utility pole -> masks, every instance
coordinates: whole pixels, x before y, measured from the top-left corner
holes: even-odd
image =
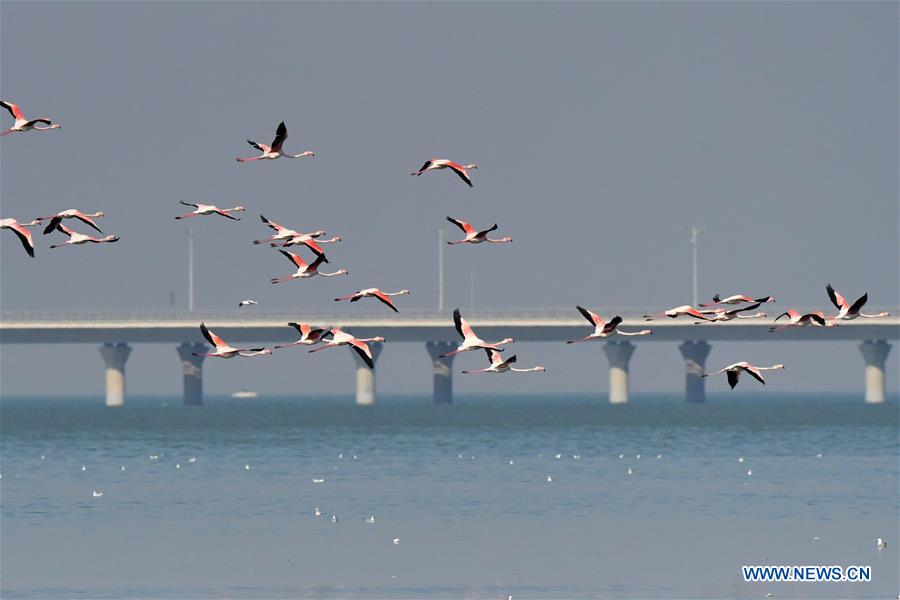
[[[443,228],[439,228],[438,232],[438,309],[439,313],[443,313],[444,307],[444,239],[443,241],[444,233]]]
[[[194,257],[193,242],[192,229],[187,229],[188,243],[188,307],[189,311],[193,311],[194,307]]]
[[[692,274],[693,306],[698,306],[698,235],[699,231],[697,227],[693,225],[692,230],[691,245],[692,243]]]

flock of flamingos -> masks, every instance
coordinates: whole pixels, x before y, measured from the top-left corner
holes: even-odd
[[[295,272],[270,280],[273,284],[318,276],[329,277],[350,274],[345,268],[330,273],[319,271],[321,265],[329,262],[321,245],[341,241],[340,236],[322,240],[325,230],[303,233],[290,229],[260,215],[261,221],[275,232],[269,237],[253,243],[275,246],[295,267]],[[71,245],[112,243],[119,240],[118,236],[110,235],[100,238],[74,231],[62,222],[72,218],[103,234],[94,219],[105,216],[103,212],[85,213],[75,209],[69,209],[24,223],[10,218],[0,219],[0,228],[12,230],[18,237],[29,256],[34,257],[34,242],[29,227],[42,226],[44,235],[57,231],[69,238],[49,248]],[[765,303],[776,302],[773,296],[755,298],[738,294],[721,299],[717,294],[709,304],[679,306],[654,315],[644,315],[646,320],[686,317],[694,319],[696,324],[726,322],[734,319],[766,317],[765,312],[751,313]],[[890,316],[889,313],[865,314],[860,311],[869,299],[866,293],[851,304],[829,284],[825,287],[828,297],[839,313],[828,317],[822,312],[802,314],[793,309],[780,314],[775,321],[787,316],[786,323],[771,326],[771,333],[790,327],[836,327],[839,321]],[[448,356],[472,350],[485,350],[490,364],[485,368],[465,373],[544,372],[542,365],[524,369],[515,368],[516,355],[503,359],[504,346],[515,341],[511,338],[492,343],[481,340],[456,308],[453,313],[455,327],[462,340],[456,349],[442,356]],[[384,342],[382,337],[358,338],[338,328],[327,329],[291,322],[301,337],[293,343],[273,348],[278,349],[298,345],[319,346],[308,351],[313,352],[345,345],[351,347],[370,368],[375,368],[369,342]],[[653,334],[650,329],[632,332],[618,330],[623,318],[617,315],[607,322],[598,314],[578,305],[578,310],[595,330],[590,335],[566,342],[571,343],[610,338],[615,335],[640,336]],[[303,158],[316,156],[311,150],[292,155],[282,149],[287,137],[286,125],[281,121],[271,145],[247,140],[260,154],[256,156],[236,158],[240,163],[287,158]],[[200,328],[205,339],[216,348],[212,353],[197,355],[223,358],[248,357],[272,354],[270,348],[235,348],[201,323]],[[60,125],[45,117],[28,120],[19,106],[7,101],[0,102],[15,120],[13,126],[1,132],[0,136],[22,132],[60,129]],[[448,216],[447,220],[457,226],[466,236],[449,244],[509,243],[512,237],[493,239],[487,236],[498,228],[497,224],[480,231],[468,223]],[[742,360],[704,376],[725,373],[731,388],[735,387],[742,372],[765,384],[762,371],[784,369],[782,364],[761,368]],[[446,159],[432,158],[410,175],[419,176],[431,171],[450,169],[467,185],[473,187],[469,172],[478,168],[476,164],[460,164]],[[365,298],[374,298],[398,313],[392,297],[409,294],[409,290],[385,292],[377,288],[367,288],[334,300],[356,302]],[[244,212],[244,207],[220,208],[214,205],[182,203],[195,209],[174,219],[216,215],[234,220],[241,220],[230,213]],[[315,256],[310,263],[298,254],[283,248],[304,246]],[[255,300],[242,300],[240,307],[256,304]]]

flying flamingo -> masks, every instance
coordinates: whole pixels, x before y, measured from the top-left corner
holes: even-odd
[[[732,390],[737,385],[741,372],[746,372],[765,386],[765,381],[762,375],[761,371],[772,370],[785,369],[784,364],[778,364],[768,367],[757,367],[745,361],[741,361],[730,365],[713,373],[704,373],[701,377],[705,377],[722,373],[726,373],[728,383]]]
[[[298,345],[314,345],[322,341],[322,337],[327,331],[321,328],[312,328],[310,324],[303,322],[299,323],[295,322],[289,322],[288,324],[296,329],[301,335],[300,339],[292,343],[281,345],[276,345],[274,349],[280,349]]]
[[[368,288],[355,292],[354,294],[333,299],[337,301],[349,300],[351,302],[356,302],[362,298],[373,297],[385,304],[395,312],[399,312],[390,297],[401,295],[406,295],[411,293],[407,288],[396,292],[384,292],[378,288]]]
[[[796,310],[791,309],[777,316],[774,323],[784,316],[788,316],[790,321],[786,324],[781,326],[772,326],[769,331],[773,333],[779,331],[792,327],[819,326],[817,327],[826,326],[826,320],[822,311],[812,313],[802,314]]]
[[[221,209],[214,205],[202,204],[197,204],[187,203],[183,201],[179,201],[182,205],[195,207],[195,211],[174,217],[176,220],[190,218],[190,217],[217,214],[232,220],[241,220],[240,218],[229,215],[228,212],[242,212],[246,209],[242,206],[238,206],[231,208]]]
[[[243,349],[232,347],[220,337],[208,329],[204,323],[200,323],[200,328],[203,335],[207,340],[211,344],[215,347],[215,352],[209,353],[192,353],[194,356],[227,358],[231,358],[238,355],[247,357],[267,354],[271,354],[271,350],[264,348]]]
[[[61,244],[51,245],[50,248],[56,248],[68,245],[78,245],[88,243],[110,243],[119,241],[120,237],[113,235],[109,235],[103,238],[97,238],[76,232],[59,222],[56,226],[56,230],[60,231],[70,238]]]
[[[9,229],[14,232],[21,242],[26,251],[30,257],[34,258],[34,245],[31,233],[27,228],[40,224],[40,220],[34,220],[29,223],[19,223],[16,219],[10,218],[0,219],[0,229]]]
[[[386,340],[382,337],[364,338],[357,338],[345,332],[338,328],[333,328],[324,335],[330,335],[330,339],[323,336],[321,340],[323,344],[323,346],[308,351],[311,352],[317,352],[325,349],[337,347],[343,345],[350,345],[370,369],[374,369],[374,361],[372,352],[367,342],[383,342]]]
[[[833,321],[844,320],[853,320],[859,317],[868,318],[877,318],[890,316],[889,312],[883,312],[876,314],[865,314],[860,311],[867,301],[867,292],[857,299],[852,305],[840,294],[834,290],[830,283],[826,285],[826,290],[830,300],[839,310],[839,314],[829,320]]]
[[[329,262],[323,254],[317,255],[316,259],[310,264],[305,262],[300,256],[295,253],[282,250],[278,251],[289,259],[298,269],[296,273],[276,278],[271,278],[271,284],[279,283],[299,278],[309,278],[318,275],[325,277],[341,275],[348,275],[349,271],[342,269],[332,273],[326,273],[318,271],[319,266],[324,262]]]
[[[476,164],[470,164],[462,165],[446,159],[433,158],[425,162],[419,170],[410,174],[418,176],[428,171],[449,168],[455,172],[468,186],[473,187],[473,184],[466,170],[478,168]]]
[[[56,225],[62,220],[72,218],[77,219],[93,228],[99,233],[103,233],[102,231],[92,219],[105,216],[103,212],[99,211],[92,213],[85,213],[81,212],[76,209],[68,209],[55,214],[38,218],[37,221],[51,220],[44,230],[45,235],[56,229]]]
[[[491,349],[485,349],[491,364],[487,368],[471,371],[463,370],[462,374],[496,373],[498,374],[510,372],[543,372],[547,370],[542,366],[537,366],[530,368],[521,369],[510,366],[517,361],[516,354],[505,360],[498,351]]]
[[[299,154],[294,155],[283,152],[282,147],[288,136],[286,127],[283,121],[277,126],[276,135],[271,146],[249,140],[246,141],[252,146],[262,152],[261,156],[238,158],[236,160],[241,163],[265,159],[273,160],[281,157],[296,158],[312,157],[316,154],[311,151],[305,151]]]
[[[502,352],[501,346],[514,342],[514,338],[507,338],[495,343],[488,343],[479,338],[471,327],[461,315],[460,311],[457,307],[453,314],[454,322],[457,332],[463,337],[463,341],[455,350],[439,355],[445,357],[455,355],[459,353],[477,349],[492,349]]]
[[[466,235],[464,239],[456,241],[448,241],[447,243],[451,245],[467,243],[478,244],[483,242],[496,243],[505,243],[514,241],[511,237],[506,237],[498,239],[489,239],[487,235],[499,227],[496,223],[490,228],[485,230],[479,231],[473,228],[469,223],[446,216],[447,220],[459,227]]]
[[[712,316],[712,322],[723,322],[730,321],[734,319],[757,318],[762,318],[768,316],[763,312],[759,312],[752,314],[742,315],[741,312],[745,312],[757,309],[761,303],[754,303],[754,304],[741,308],[729,310],[719,308],[717,309],[698,311],[703,314]],[[694,324],[701,324],[699,322]]]
[[[707,304],[699,304],[699,306],[705,308],[723,304],[734,305],[744,303],[761,303],[775,302],[775,298],[772,296],[768,296],[754,299],[744,295],[738,294],[727,297],[723,299],[716,293],[713,298],[713,303]]]
[[[646,321],[650,321],[655,319],[664,317],[675,318],[682,315],[688,315],[701,320],[708,321],[712,321],[713,319],[707,317],[689,305],[683,305],[663,312],[650,315],[643,315]]]
[[[265,217],[264,215],[260,214],[260,220],[270,228],[274,230],[275,234],[267,238],[259,240],[255,240],[253,244],[260,244],[272,242],[279,240],[286,239],[296,236],[301,235],[301,233],[283,226]],[[324,234],[324,230],[317,232],[319,235]],[[317,235],[309,234],[313,237],[318,237]]]
[[[33,129],[39,131],[57,129],[61,128],[61,125],[52,122],[49,118],[45,117],[29,120],[25,117],[19,106],[9,101],[0,100],[0,105],[8,111],[15,120],[14,125],[10,128],[0,132],[0,137],[15,132],[25,132]],[[46,127],[39,126],[38,123],[44,123]]]
[[[567,341],[567,344],[590,340],[610,337],[617,334],[627,336],[639,336],[652,334],[652,330],[646,329],[636,332],[624,332],[619,330],[618,326],[623,320],[620,316],[616,315],[612,320],[607,323],[600,315],[589,310],[581,306],[576,306],[580,313],[595,327],[595,332],[585,337]]]
[[[339,235],[326,240],[314,240],[314,234],[300,234],[280,243],[274,242],[269,245],[272,247],[288,247],[296,245],[304,245],[318,255],[324,255],[324,250],[317,244],[335,243],[343,240]]]

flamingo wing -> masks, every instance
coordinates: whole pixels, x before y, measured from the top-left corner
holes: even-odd
[[[200,328],[203,335],[210,343],[217,347],[227,346],[228,344],[221,338],[212,332],[206,327],[204,323],[201,323]]]
[[[233,220],[241,220],[240,218],[232,216],[220,209],[216,209],[215,212],[221,216]]]
[[[867,293],[865,293],[852,304],[849,309],[847,313],[853,314],[858,312],[866,304],[867,300]]]
[[[431,160],[427,160],[423,165],[415,174],[419,175],[425,171],[433,164]]]
[[[738,384],[740,371],[735,370],[731,371],[731,370],[726,372],[727,380],[732,390]]]
[[[268,219],[261,214],[260,213],[260,218],[262,222],[275,231],[279,231],[285,229],[284,227]]]
[[[18,224],[8,227],[14,232],[21,242],[26,251],[30,257],[34,258],[34,247],[31,232]]]
[[[0,106],[8,110],[15,120],[26,120],[19,106],[13,103],[3,100],[5,101],[0,101]]]
[[[310,266],[310,270],[314,271],[317,270],[322,263],[328,263],[328,261],[324,254],[318,254],[313,262]]]
[[[841,309],[849,304],[843,296],[835,291],[829,282],[826,286],[826,290],[829,298],[836,308]]]
[[[616,328],[623,320],[621,316],[616,315],[603,328],[603,333],[610,333],[616,329]]]
[[[741,308],[726,311],[726,314],[731,315],[735,315],[741,312],[754,310],[760,307],[762,303],[754,303],[754,304]]]
[[[476,337],[473,330],[462,316],[458,308],[454,310],[453,316],[456,328],[458,332],[463,338]]]
[[[469,187],[473,187],[473,184],[469,177],[464,169],[454,163],[448,165]]]
[[[374,369],[374,364],[369,345],[354,338],[348,342],[354,350],[361,358],[370,369]]]
[[[287,251],[283,250],[279,250],[280,253],[286,257],[299,269],[303,269],[308,266],[306,262],[298,255],[294,253]]]
[[[282,121],[277,128],[275,137],[270,148],[275,151],[280,152],[284,141],[288,138],[286,126],[284,122]]]
[[[475,231],[473,227],[469,223],[447,216],[446,219],[450,222],[454,224],[461,229],[464,233],[469,234],[473,233]]]
[[[389,297],[379,290],[374,293],[373,296],[393,310],[395,312],[399,312],[390,297]]]
[[[316,254],[319,256],[324,256],[324,250],[315,242],[311,239],[305,239],[301,242],[305,245]]]
[[[579,310],[579,311],[592,325],[597,326],[602,326],[605,322],[600,315],[589,310],[579,305],[575,307]]]
[[[90,218],[83,215],[77,214],[73,217],[79,220],[88,225],[100,233],[104,233],[102,231],[91,218]]]
[[[805,317],[821,326],[825,326],[825,321],[824,317],[820,314],[816,313],[808,313]]]
[[[742,369],[758,381],[764,385],[765,385],[765,381],[760,372],[756,368],[751,365],[745,367]]]
[[[62,220],[61,217],[55,216],[50,220],[50,222],[44,230],[42,234],[46,235],[55,230]]]

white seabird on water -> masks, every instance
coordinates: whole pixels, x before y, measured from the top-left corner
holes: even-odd
[[[250,470],[250,466],[249,464],[245,464],[244,469],[246,470]]]
[[[314,478],[313,477],[312,482],[316,484],[321,484],[325,482],[325,479],[323,478]]]
[[[374,524],[375,522],[375,516],[373,515],[364,518],[364,522],[368,524]]]
[[[552,476],[548,475],[547,478],[547,482],[550,483],[553,481]]]
[[[881,538],[877,538],[876,541],[876,546],[879,550],[887,548],[887,542]]]
[[[741,463],[745,462],[744,461],[744,459],[742,456],[738,458],[738,462]]]
[[[240,309],[240,307],[255,305],[259,304],[258,303],[257,301],[251,299],[247,299],[245,300],[241,300],[238,305]]]
[[[86,471],[86,466],[84,465],[81,466],[81,471]]]
[[[92,494],[95,498],[104,496],[104,492],[99,490],[93,490]]]
[[[195,463],[197,460],[197,458],[192,456],[192,457],[189,458],[187,462],[190,463]]]
[[[126,470],[126,466],[124,465],[121,466],[121,471],[125,471]]]
[[[631,469],[630,466],[627,470],[627,474],[630,475],[634,474],[633,473],[632,467]]]
[[[337,516],[336,515],[332,515],[331,519],[332,523],[337,523],[339,520]]]
[[[748,469],[747,472],[747,476],[752,476],[752,469]]]
[[[315,507],[314,511],[314,515],[317,517],[323,516],[322,515],[322,514],[319,507]]]
[[[400,538],[395,538],[392,540],[394,545],[399,545],[400,541]]]

